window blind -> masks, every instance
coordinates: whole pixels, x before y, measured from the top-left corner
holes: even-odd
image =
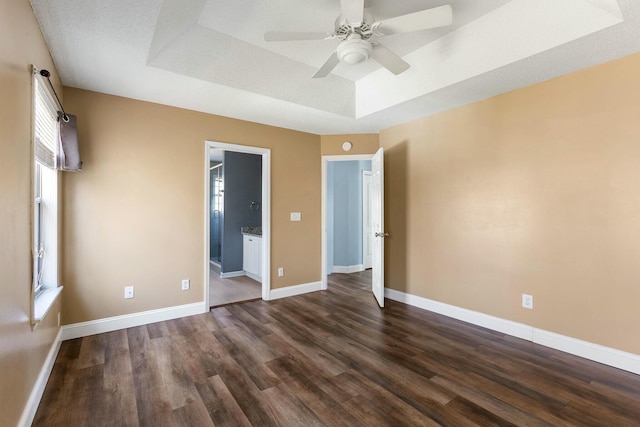
[[[56,169],[56,152],[58,143],[57,116],[57,109],[53,100],[46,87],[37,76],[34,78],[35,84],[35,95],[36,99],[34,116],[35,120],[35,127],[34,131],[35,153],[36,160],[45,167],[52,169]]]

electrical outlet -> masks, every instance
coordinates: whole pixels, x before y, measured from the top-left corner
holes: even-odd
[[[125,299],[129,299],[134,298],[134,286],[128,286],[124,288],[124,297]]]
[[[533,296],[531,295],[526,294],[522,294],[522,307],[525,308],[529,309],[533,309]]]
[[[290,215],[290,221],[301,221],[301,213],[299,212],[291,212]]]
[[[279,269],[278,267],[278,277],[283,277],[284,275],[284,270],[281,266]]]
[[[183,279],[181,284],[181,288],[183,291],[191,289],[190,288],[190,280],[188,279]]]

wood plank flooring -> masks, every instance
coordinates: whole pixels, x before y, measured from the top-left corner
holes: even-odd
[[[461,426],[562,426],[566,425],[621,426],[640,425],[640,376],[388,300],[386,309],[380,311],[368,289],[370,277],[368,272],[349,275],[331,274],[328,290],[269,302],[255,301],[214,309],[211,313],[137,327],[63,342],[34,421],[35,426],[432,426],[440,425]]]

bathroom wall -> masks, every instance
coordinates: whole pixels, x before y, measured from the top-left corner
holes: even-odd
[[[221,273],[229,273],[243,270],[243,241],[240,229],[244,226],[261,226],[262,204],[262,156],[254,154],[241,153],[229,151],[225,151],[223,164],[224,188],[224,216],[222,236],[222,254]],[[258,202],[259,209],[255,210],[251,209],[250,205],[252,201]]]

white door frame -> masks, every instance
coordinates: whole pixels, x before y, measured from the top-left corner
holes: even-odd
[[[371,249],[372,243],[373,230],[369,227],[367,225],[371,226],[371,224],[367,224],[366,218],[371,215],[370,200],[370,191],[371,189],[372,171],[362,171],[362,192],[363,196],[362,211],[362,216],[363,220],[362,225],[362,264],[365,269],[372,268],[371,256],[369,258],[369,262],[366,262],[367,256],[364,249]],[[366,196],[366,202],[365,199],[365,194]]]
[[[204,161],[204,175],[205,191],[204,198],[205,202],[204,211],[205,234],[204,239],[204,291],[205,309],[209,312],[210,304],[209,286],[210,282],[209,274],[210,268],[210,180],[209,174],[210,162],[210,149],[218,149],[243,153],[262,155],[262,161],[262,273],[262,300],[269,300],[270,288],[270,194],[271,187],[270,182],[270,149],[258,147],[247,146],[213,141],[205,140]]]
[[[326,265],[327,259],[327,225],[326,221],[327,209],[327,163],[330,161],[348,161],[371,160],[374,154],[363,154],[361,155],[330,155],[321,157],[322,164],[321,203],[322,244],[321,247],[321,270],[322,274],[321,285],[321,290],[326,290],[328,286],[327,283],[327,278],[328,274]]]

